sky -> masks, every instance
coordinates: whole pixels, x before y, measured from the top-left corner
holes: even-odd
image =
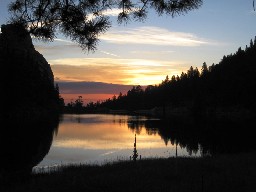
[[[134,86],[139,85],[157,85],[167,76],[178,75],[188,70],[190,66],[196,67],[200,70],[204,61],[208,66],[219,63],[224,55],[228,55],[236,52],[240,46],[243,50],[256,35],[256,11],[253,10],[253,0],[204,0],[202,6],[198,9],[173,18],[165,15],[159,16],[151,10],[145,22],[137,22],[133,21],[127,24],[123,24],[119,25],[116,21],[116,14],[112,13],[109,15],[112,22],[112,26],[105,34],[101,35],[96,52],[85,52],[79,46],[59,34],[53,42],[46,43],[34,41],[35,48],[43,55],[51,66],[55,78],[55,82],[59,84],[60,92],[66,103],[76,99],[81,95],[86,103],[91,101],[104,100],[120,93],[125,93]],[[0,24],[5,24],[9,15],[7,9],[7,5],[12,0],[0,0]]]

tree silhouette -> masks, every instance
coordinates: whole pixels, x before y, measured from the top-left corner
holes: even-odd
[[[201,69],[201,76],[203,76],[207,75],[208,71],[209,72],[206,62],[204,62]]]
[[[256,67],[255,63],[256,59],[256,37],[254,40],[250,40],[250,46],[247,46],[247,50],[242,50],[240,46],[236,53],[224,56],[218,64],[212,64],[209,68],[205,62],[204,62],[199,72],[198,68],[191,66],[187,71],[187,73],[182,72],[180,76],[172,76],[170,80],[168,74],[166,77],[159,85],[150,85],[144,88],[140,86],[133,86],[131,90],[114,100],[113,99],[109,99],[94,106],[97,112],[97,107],[103,107],[106,109],[125,109],[131,111],[144,109],[147,110],[152,110],[161,116],[176,114],[185,116],[187,112],[194,117],[204,119],[217,117],[222,118],[225,116],[231,119],[232,118],[237,121],[254,117],[256,113],[256,94],[255,90],[256,80]]]
[[[75,100],[75,107],[77,110],[81,110],[83,106],[83,101],[82,96],[78,96],[78,99]]]
[[[202,0],[133,0],[135,1],[127,0],[14,0],[9,6],[9,10],[11,14],[10,22],[21,25],[37,38],[41,40],[53,40],[58,32],[62,33],[73,41],[79,44],[83,50],[95,50],[98,40],[98,36],[106,31],[112,25],[105,11],[111,10],[120,10],[117,19],[119,23],[126,23],[131,20],[140,21],[145,20],[150,9],[155,10],[160,15],[165,14],[170,15],[173,17],[186,13],[192,10],[197,9],[202,5]]]

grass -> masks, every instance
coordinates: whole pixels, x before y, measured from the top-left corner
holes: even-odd
[[[141,192],[145,191],[150,192],[220,192],[252,192],[256,191],[256,153],[246,153],[248,154],[222,155],[214,157],[196,158],[190,158],[184,157],[164,159],[150,159],[140,160],[135,163],[131,161],[117,162],[109,163],[102,165],[73,165],[63,166],[51,173],[42,173],[32,174],[28,180],[22,182],[10,183],[6,186],[0,188],[1,192],[10,191],[19,192],[23,191],[30,192],[55,192],[59,191],[64,192],[109,192]]]

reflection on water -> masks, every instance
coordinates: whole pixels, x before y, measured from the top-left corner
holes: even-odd
[[[135,134],[136,134],[136,150],[141,158],[156,157],[191,156],[214,155],[220,153],[229,153],[242,152],[256,150],[254,135],[255,120],[240,123],[227,121],[214,121],[210,122],[206,121],[194,122],[194,123],[172,119],[166,120],[141,116],[115,115],[89,114],[82,115],[63,115],[61,122],[59,124],[59,118],[46,120],[34,123],[24,123],[2,122],[1,126],[0,143],[1,156],[0,161],[0,181],[8,175],[24,174],[25,175],[31,172],[32,168],[58,165],[74,163],[102,163],[119,160],[129,160],[133,154]]]
[[[58,126],[59,122],[59,117],[51,117],[51,119],[45,119],[39,122],[34,123],[30,122],[25,123],[1,122],[0,147],[1,155],[0,162],[1,166],[0,171],[0,180],[17,175],[27,175],[31,172],[32,168],[41,162],[45,156],[49,151],[54,137],[57,133]]]
[[[107,161],[123,160],[128,160],[132,154],[134,141],[134,135],[137,134],[137,146],[138,154],[142,156],[142,158],[153,157],[170,157],[176,155],[176,143],[168,142],[168,140],[160,130],[162,124],[160,120],[155,118],[121,115],[84,114],[82,115],[70,115],[66,114],[59,126],[59,130],[58,134],[54,139],[50,152],[38,166],[44,166],[57,164],[76,163],[103,163]],[[199,151],[187,151],[186,147],[178,145],[177,147],[178,155],[183,156],[191,155],[196,156],[200,155]]]

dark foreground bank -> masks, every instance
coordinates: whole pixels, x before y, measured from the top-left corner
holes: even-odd
[[[5,183],[5,185],[1,185],[0,191],[4,191],[49,192],[66,191],[70,192],[83,191],[87,192],[106,191],[117,192],[136,191],[140,192],[144,191],[151,192],[155,191],[190,192],[203,192],[201,191],[214,192],[228,191],[237,192],[251,192],[256,191],[256,153],[245,154],[224,155],[213,157],[197,158],[182,158],[154,159],[140,160],[135,163],[131,161],[127,162],[121,162],[106,164],[101,166],[93,165],[71,165],[61,168],[55,172],[51,173],[32,174],[28,180]]]

